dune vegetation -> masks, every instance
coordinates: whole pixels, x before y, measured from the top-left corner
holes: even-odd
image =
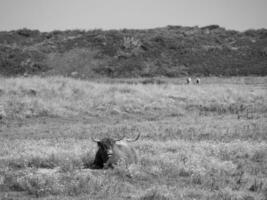
[[[263,200],[267,198],[267,77],[203,78],[200,85],[186,85],[182,79],[108,79],[100,81],[89,81],[60,77],[18,77],[16,78],[0,78],[0,199],[96,199],[103,199],[172,200],[176,199],[187,200],[197,199],[202,200],[210,199],[227,200],[237,199],[244,200]],[[98,146],[90,140],[92,136],[100,138],[125,136],[130,138],[141,132],[140,140],[132,144],[136,149],[139,159],[138,164],[129,166],[119,165],[112,170],[95,170],[89,169]]]
[[[8,31],[0,31],[0,74],[6,76],[33,75],[57,75],[84,78],[82,79],[103,77],[122,78],[126,77],[130,78],[164,76],[166,77],[201,76],[247,76],[252,75],[263,76],[267,76],[267,30],[263,29],[242,31],[228,30],[218,25],[211,25],[203,27],[170,26],[150,29],[130,30],[132,29],[112,30],[74,30],[43,32],[37,30],[23,29]]]

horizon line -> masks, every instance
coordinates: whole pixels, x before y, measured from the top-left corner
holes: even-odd
[[[229,28],[222,26],[221,26],[218,24],[210,24],[208,25],[202,26],[196,25],[192,26],[184,25],[171,25],[159,26],[144,28],[117,28],[104,28],[99,27],[84,29],[86,28],[69,28],[63,29],[57,28],[49,30],[43,30],[36,28],[23,27],[19,28],[13,29],[4,30],[0,29],[0,32],[9,32],[21,30],[26,29],[24,30],[38,31],[43,33],[47,32],[62,31],[62,32],[67,31],[72,31],[76,30],[83,31],[87,31],[100,30],[104,31],[119,30],[117,31],[126,30],[148,30],[164,28],[172,27],[183,28],[200,28],[200,29],[211,26],[220,26],[218,27],[226,30],[229,31],[245,32],[251,30],[267,30],[267,27],[255,28],[250,28],[242,30],[238,30],[233,28]]]

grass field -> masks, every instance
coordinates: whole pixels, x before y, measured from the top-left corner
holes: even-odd
[[[142,84],[145,80],[119,80],[85,81],[59,77],[44,78],[36,77],[21,78],[0,78],[0,199],[35,199],[50,200],[54,199],[79,200],[91,199],[182,200],[267,200],[267,77],[207,78],[203,79],[200,85],[183,85],[184,79],[164,79],[158,84]],[[93,161],[97,146],[90,140],[91,136],[102,138],[106,136],[113,137],[123,136],[132,137],[141,132],[141,138],[133,144],[139,157],[138,164],[127,167],[120,165],[112,170],[94,170],[87,168]]]

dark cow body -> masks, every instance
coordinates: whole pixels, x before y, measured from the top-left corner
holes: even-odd
[[[122,162],[128,166],[129,165],[135,163],[137,163],[137,156],[135,151],[127,142],[135,141],[139,138],[140,134],[139,134],[136,139],[132,140],[120,141],[124,138],[117,140],[110,138],[105,138],[101,140],[97,140],[93,139],[93,141],[97,142],[98,146],[98,151],[97,151],[93,165],[94,170],[95,169],[103,169],[112,168],[117,164],[121,162]]]

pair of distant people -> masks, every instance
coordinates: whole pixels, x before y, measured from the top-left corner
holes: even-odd
[[[189,76],[186,80],[187,85],[188,84],[191,84],[192,82],[192,78],[190,77]],[[196,78],[195,80],[195,84],[200,84],[200,78]]]

